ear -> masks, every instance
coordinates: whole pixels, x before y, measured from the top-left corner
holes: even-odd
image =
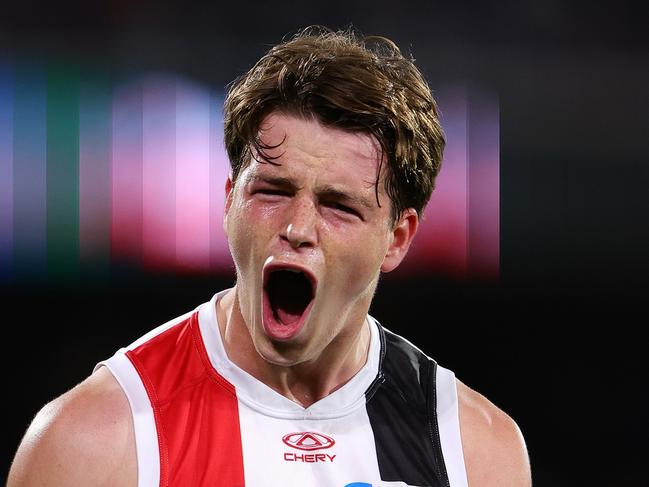
[[[418,229],[418,216],[416,211],[412,207],[403,211],[398,221],[394,227],[391,234],[391,241],[389,245],[381,267],[381,272],[389,272],[395,269],[401,262],[408,252],[410,245]]]
[[[229,212],[232,202],[233,195],[232,192],[233,190],[232,173],[230,173],[226,181],[225,186],[225,200],[224,207],[223,228],[226,235],[227,235],[227,221]]]

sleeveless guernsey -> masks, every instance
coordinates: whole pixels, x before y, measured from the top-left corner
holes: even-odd
[[[241,369],[228,359],[220,335],[216,315],[216,303],[221,293],[196,309],[155,329],[97,366],[106,366],[121,385],[130,403],[135,432],[138,472],[138,487],[215,487],[219,486],[276,487],[384,487],[403,486],[468,487],[460,436],[455,378],[452,372],[438,365],[408,341],[386,330],[374,318],[366,317],[371,330],[370,352],[363,368],[344,386],[307,408],[290,401]]]

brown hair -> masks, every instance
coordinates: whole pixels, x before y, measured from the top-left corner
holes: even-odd
[[[414,208],[420,216],[431,195],[441,163],[445,141],[436,103],[426,82],[412,59],[405,58],[393,42],[383,37],[359,37],[351,29],[336,32],[319,26],[303,29],[291,39],[274,46],[244,75],[231,84],[224,105],[224,130],[225,144],[231,164],[233,182],[255,154],[261,155],[262,162],[275,163],[263,153],[268,148],[259,140],[259,128],[264,117],[274,110],[305,117],[314,117],[325,125],[372,135],[380,143],[388,168],[384,182],[385,189],[392,203],[392,218],[393,224],[405,208]],[[380,166],[376,183],[377,202]]]

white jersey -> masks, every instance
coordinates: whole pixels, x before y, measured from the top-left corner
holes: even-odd
[[[342,487],[374,487],[403,486],[468,487],[460,435],[455,374],[440,366],[403,338],[389,332],[368,315],[367,322],[371,330],[371,343],[367,363],[352,379],[339,389],[306,408],[284,397],[228,360],[220,335],[216,314],[218,295],[195,310],[157,328],[99,365],[105,365],[117,379],[128,397],[134,421],[138,469],[138,487],[198,486],[299,487],[321,486]]]

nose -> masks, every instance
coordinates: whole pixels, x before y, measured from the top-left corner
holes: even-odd
[[[294,249],[302,247],[312,247],[316,245],[317,241],[317,210],[313,202],[304,199],[294,201],[294,204],[290,206],[282,236]]]

